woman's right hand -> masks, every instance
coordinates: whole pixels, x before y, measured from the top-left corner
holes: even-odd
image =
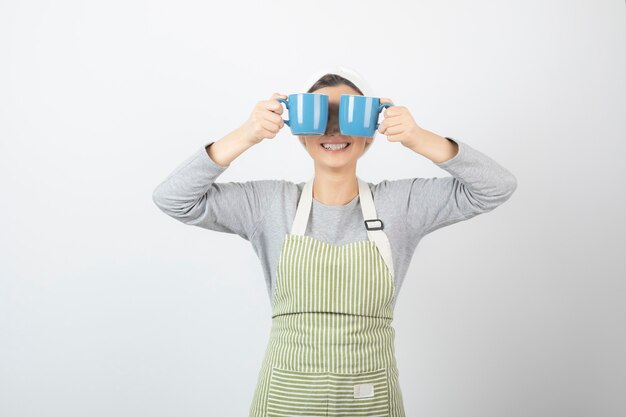
[[[263,100],[258,102],[255,106],[249,118],[241,127],[242,130],[247,138],[256,144],[260,142],[264,139],[273,139],[284,125],[282,117],[283,109],[283,104],[275,99],[280,98],[287,99],[287,96],[278,93],[274,93],[269,100]]]

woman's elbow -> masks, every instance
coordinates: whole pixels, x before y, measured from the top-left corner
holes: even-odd
[[[511,173],[509,173],[509,174],[505,179],[504,183],[505,189],[505,193],[507,197],[507,199],[510,198],[517,188],[517,180],[515,176]]]
[[[178,205],[174,204],[172,199],[166,194],[160,186],[154,189],[152,195],[152,199],[154,203],[161,211],[169,216],[176,218],[184,215],[186,210]]]

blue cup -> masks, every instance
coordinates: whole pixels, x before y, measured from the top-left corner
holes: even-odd
[[[285,105],[289,115],[289,120],[283,120],[285,124],[290,127],[292,134],[297,135],[316,136],[325,134],[328,118],[328,111],[329,97],[323,94],[309,93],[299,93],[288,95],[288,100],[281,98],[275,99]]]
[[[387,107],[393,106],[393,103],[385,103],[381,104],[379,98],[359,95],[349,95],[343,94],[340,97],[339,114],[339,128],[342,135],[373,137],[379,125],[378,121],[380,112]]]

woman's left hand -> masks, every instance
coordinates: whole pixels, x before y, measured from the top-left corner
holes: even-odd
[[[410,148],[414,147],[419,141],[421,136],[424,131],[415,121],[407,107],[394,105],[386,108],[383,113],[384,117],[384,121],[379,125],[378,130],[381,134],[387,135],[388,141],[395,142],[399,142],[403,145]],[[379,103],[392,103],[391,99],[385,98],[381,98]]]

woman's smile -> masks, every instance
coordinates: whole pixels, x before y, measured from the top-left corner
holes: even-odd
[[[323,143],[319,145],[327,152],[332,153],[339,153],[344,151],[350,146],[350,142],[346,142],[342,143]]]

